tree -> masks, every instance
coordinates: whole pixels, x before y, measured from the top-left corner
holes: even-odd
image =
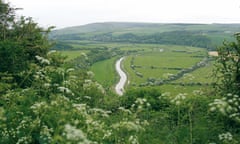
[[[53,27],[46,29],[38,26],[38,24],[33,21],[32,18],[27,18],[23,16],[19,18],[16,17],[15,11],[20,9],[11,7],[9,3],[6,3],[2,0],[0,0],[0,62],[1,60],[0,67],[0,72],[3,73],[7,73],[14,76],[14,81],[18,83],[22,81],[23,77],[18,74],[29,69],[29,64],[37,62],[35,57],[37,56],[46,57],[47,53],[49,49],[52,45],[47,36],[50,31]],[[0,79],[2,79],[1,74],[0,75]]]
[[[226,94],[230,93],[238,95],[240,95],[240,33],[236,33],[238,34],[235,34],[236,41],[234,42],[224,42],[222,46],[218,48],[218,56],[216,60],[216,71],[215,75],[218,79],[219,80],[219,84],[217,86],[217,90],[222,94]]]
[[[218,96],[220,96],[220,98],[213,100],[215,101],[210,104],[210,110],[213,111],[218,111],[225,116],[231,119],[237,121],[235,122],[240,123],[240,70],[240,33],[236,33],[238,34],[235,34],[236,41],[234,42],[224,42],[222,46],[218,48],[218,56],[216,60],[216,61],[215,77],[217,77],[216,91]],[[225,119],[227,124],[234,125],[232,124],[234,123],[226,121],[229,119]]]
[[[4,3],[4,1],[2,0],[0,0],[0,33],[1,31],[0,35],[0,39],[1,41],[6,39],[7,35],[7,32],[11,25],[13,25],[15,17],[15,11],[14,13],[15,9],[14,8],[10,8],[9,4],[8,3]]]
[[[1,60],[0,67],[0,72],[16,73],[20,72],[26,67],[27,63],[26,59],[24,57],[24,52],[22,46],[17,44],[17,43],[10,41],[2,41],[4,42],[0,42],[0,62]]]

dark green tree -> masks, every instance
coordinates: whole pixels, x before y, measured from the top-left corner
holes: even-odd
[[[217,81],[215,89],[216,89],[216,93],[219,98],[214,100],[215,101],[210,104],[210,110],[213,111],[217,110],[218,111],[227,118],[224,119],[226,126],[227,126],[239,128],[240,118],[240,114],[239,116],[240,110],[240,57],[240,33],[238,33],[234,35],[236,39],[236,41],[232,42],[224,42],[222,46],[218,48],[218,56],[216,60],[215,73],[215,78],[216,76],[218,81]],[[231,121],[232,120],[236,120],[237,124]]]
[[[13,24],[14,23],[15,15],[15,10],[17,9],[11,8],[9,4],[4,2],[3,0],[0,0],[0,40],[2,41],[6,39],[7,37],[7,33],[9,32],[7,32]]]
[[[221,93],[222,94],[226,94],[230,93],[240,95],[240,49],[240,33],[236,33],[238,34],[235,34],[236,41],[234,42],[224,42],[222,46],[218,48],[218,56],[216,62],[216,76],[218,79],[217,91]]]
[[[48,38],[48,34],[53,27],[46,29],[38,26],[38,24],[33,21],[32,18],[22,17],[18,18],[15,12],[20,8],[13,8],[10,4],[0,0],[0,62],[1,60],[0,67],[0,73],[4,73],[4,75],[8,74],[14,77],[15,82],[20,83],[25,79],[23,74],[19,76],[19,73],[29,70],[29,65],[36,62],[36,56],[46,57],[47,53],[49,49],[52,45]],[[0,76],[0,80],[3,79],[1,75]]]

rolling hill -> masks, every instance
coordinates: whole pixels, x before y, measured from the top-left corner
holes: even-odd
[[[69,27],[61,29],[56,30],[51,33],[50,38],[61,41],[72,40],[78,40],[108,42],[113,42],[136,43],[146,43],[169,44],[184,45],[202,47],[213,49],[217,46],[221,44],[223,40],[233,40],[233,36],[235,32],[240,32],[240,24],[197,24],[169,23],[139,23],[117,22],[107,22],[105,23],[94,23],[81,26]]]

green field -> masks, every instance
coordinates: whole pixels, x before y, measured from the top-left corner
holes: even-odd
[[[125,64],[126,66],[127,71],[130,75],[132,74],[131,78],[132,82],[139,83],[138,79],[145,79],[145,80],[150,77],[160,78],[165,76],[163,75],[168,73],[172,74],[176,73],[181,69],[189,68],[202,60],[207,54],[205,49],[197,48],[182,47],[176,46],[165,46],[165,49],[161,52],[155,50],[150,52],[145,52],[141,53],[141,54],[128,56]],[[135,71],[139,72],[143,74],[143,77],[139,78],[139,77],[133,75],[134,71]],[[134,65],[135,69],[131,68],[131,65]],[[178,51],[175,50],[178,49]]]
[[[181,78],[176,81],[177,82],[187,82],[185,83],[193,82],[208,83],[214,82],[213,81],[213,65],[214,64],[210,63],[208,65],[202,68],[200,68],[188,74],[187,74]]]
[[[166,94],[170,96],[170,97],[174,97],[179,94],[182,93],[188,94],[187,95],[187,97],[192,97],[197,96],[195,95],[200,96],[202,95],[196,95],[198,94],[197,92],[201,93],[205,95],[208,93],[210,93],[212,91],[212,87],[206,86],[189,86],[175,85],[165,84],[167,85],[157,86],[155,87],[158,88],[159,88],[161,92]]]
[[[103,48],[107,50],[119,50],[125,52],[122,54],[126,54],[126,59],[124,60],[123,67],[128,76],[129,83],[127,88],[131,88],[138,87],[152,79],[157,81],[162,80],[168,79],[172,75],[176,75],[182,70],[187,69],[195,65],[204,59],[207,55],[207,50],[202,48],[193,47],[185,46],[169,45],[147,44],[140,44],[118,43],[90,43],[86,41],[75,41],[77,51],[64,51],[63,54],[68,56],[68,60],[73,59],[81,55],[82,52],[86,53],[89,52],[85,49],[92,49]],[[170,92],[174,94],[183,93],[191,93],[195,90],[210,87],[208,86],[198,86],[195,84],[193,87],[188,85],[192,83],[196,83],[210,84],[212,81],[211,77],[212,67],[213,67],[211,61],[204,67],[202,67],[190,72],[185,74],[179,78],[166,84],[160,86],[152,84],[150,85],[160,89],[164,92]],[[94,79],[105,87],[113,87],[116,83],[118,79],[117,74],[115,70],[115,61],[120,57],[115,57],[94,63],[89,69],[95,73]],[[85,43],[80,47],[77,46],[83,43]]]
[[[67,56],[67,60],[66,58],[67,62],[69,60],[71,60],[75,58],[80,57],[83,53],[87,53],[89,51],[83,50],[78,50],[74,51],[76,50],[72,51],[68,50],[70,51],[61,51],[61,53],[63,56]]]
[[[94,79],[104,86],[106,87],[110,87],[114,85],[117,81],[117,75],[115,71],[115,62],[117,58],[115,57],[110,59],[102,61],[96,63],[91,66],[91,71],[94,72],[95,76],[94,74]]]

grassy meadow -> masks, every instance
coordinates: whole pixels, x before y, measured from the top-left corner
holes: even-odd
[[[115,85],[117,81],[118,76],[117,75],[115,69],[115,62],[117,58],[115,57],[113,57],[113,58],[98,62],[92,65],[90,70],[94,73],[94,79],[104,86],[107,87],[111,87]]]
[[[194,47],[173,45],[145,44],[116,43],[91,43],[87,41],[73,41],[69,41],[70,45],[74,43],[76,50],[72,51],[62,51],[63,55],[68,56],[68,60],[73,59],[81,55],[81,53],[86,53],[90,52],[86,49],[92,49],[105,48],[106,50],[115,49],[122,51],[126,58],[123,62],[123,67],[128,76],[128,80],[131,82],[127,86],[127,88],[135,88],[143,85],[140,84],[146,83],[149,79],[159,80],[163,80],[168,78],[172,75],[176,75],[182,70],[187,69],[195,65],[201,61],[206,57],[208,57],[208,53],[206,49]],[[195,90],[198,90],[207,88],[210,86],[203,86],[193,85],[195,86],[184,85],[184,83],[199,83],[210,84],[212,81],[211,76],[213,65],[211,61],[205,66],[197,69],[191,72],[185,74],[179,78],[167,84],[161,85],[151,85],[151,87],[159,88],[163,92],[170,92],[175,95],[179,93],[191,93]],[[115,70],[115,63],[119,56],[114,56],[112,58],[100,61],[95,63],[91,65],[90,69],[94,74],[94,79],[101,84],[106,87],[112,88],[118,80],[118,76]]]
[[[70,60],[74,59],[81,56],[83,53],[87,53],[89,51],[83,50],[73,50],[75,51],[71,50],[73,51],[69,50],[68,51],[64,50],[66,51],[61,51],[61,53],[62,55],[67,57],[66,61],[67,59],[67,61]]]

